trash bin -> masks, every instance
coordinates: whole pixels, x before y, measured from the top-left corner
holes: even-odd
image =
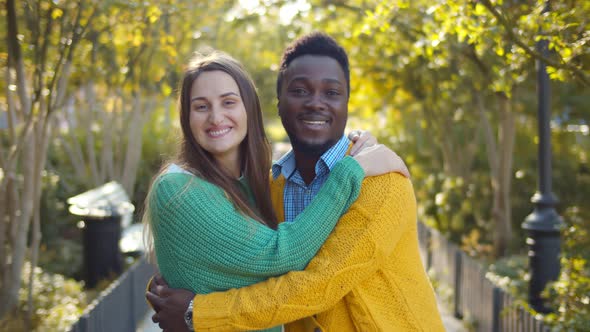
[[[134,209],[121,185],[116,182],[110,182],[104,185],[68,199],[69,212],[82,218],[84,258],[83,262],[84,266],[83,275],[87,287],[91,288],[95,287],[99,280],[119,275],[123,269],[123,261],[119,246],[121,236],[122,220],[130,220]]]

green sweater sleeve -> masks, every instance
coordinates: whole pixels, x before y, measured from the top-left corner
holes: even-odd
[[[204,293],[249,285],[272,276],[280,275],[292,270],[303,270],[325,241],[340,217],[357,198],[364,175],[362,168],[350,157],[346,157],[335,166],[326,182],[312,203],[291,223],[281,223],[275,231],[239,213],[220,188],[192,175],[177,173],[165,174],[156,180],[150,200],[150,218],[154,236],[156,253],[160,270],[172,287],[186,288],[199,293]]]

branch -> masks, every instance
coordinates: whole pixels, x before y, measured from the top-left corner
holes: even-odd
[[[508,36],[512,42],[524,50],[526,54],[532,57],[544,62],[548,65],[553,67],[567,70],[573,73],[580,81],[586,85],[590,85],[590,78],[588,78],[586,73],[578,67],[574,65],[561,61],[556,61],[547,57],[535,50],[531,48],[523,42],[520,39],[512,30],[510,22],[498,12],[493,4],[488,0],[480,0],[479,2],[493,15],[504,28]]]
[[[83,7],[82,5],[83,1],[79,1],[78,12],[72,30],[72,40],[68,48],[61,53],[57,68],[50,85],[50,96],[49,98],[50,102],[47,114],[49,116],[52,111],[57,107],[61,107],[65,93],[65,89],[70,73],[70,69],[73,59],[74,50],[85,33],[87,28],[91,23],[97,12],[98,5],[94,6],[93,10],[88,19],[86,25],[82,26],[80,23],[83,12]],[[57,94],[55,99],[51,98],[57,85]],[[61,69],[62,74],[58,75]],[[56,81],[59,75],[59,82]]]
[[[42,46],[40,51],[36,48],[36,59],[35,63],[37,64],[35,76],[37,80],[33,85],[37,87],[35,90],[35,101],[38,101],[41,96],[42,91],[45,84],[44,76],[47,62],[47,56],[50,40],[50,36],[53,29],[53,24],[54,20],[52,16],[52,12],[55,6],[52,1],[47,11],[47,20],[43,38]],[[39,21],[41,21],[41,15],[39,15]]]
[[[14,0],[7,0],[6,4],[8,32],[7,35],[9,59],[16,69],[17,79],[17,91],[19,96],[21,107],[27,116],[25,124],[18,138],[10,149],[4,165],[10,173],[22,150],[26,145],[25,139],[28,135],[32,127],[34,115],[31,108],[31,100],[26,90],[26,76],[24,72],[24,65],[20,46],[17,37],[18,33],[16,21],[16,14]]]
[[[17,89],[23,110],[26,112],[31,110],[31,101],[26,90],[26,76],[24,72],[24,67],[20,44],[19,43],[17,37],[18,33],[18,29],[16,21],[16,14],[14,0],[7,0],[6,4],[7,14],[7,25],[8,31],[7,35],[8,47],[8,51],[12,56],[16,71],[17,79]]]
[[[16,116],[16,103],[14,99],[14,92],[10,91],[10,87],[12,83],[12,77],[10,68],[13,68],[13,60],[9,53],[7,57],[7,70],[5,71],[6,75],[6,90],[7,112],[7,119],[9,131],[9,140],[13,142],[17,138],[16,129],[15,130],[17,121]],[[4,155],[3,153],[0,155]],[[1,166],[3,163],[0,164]]]

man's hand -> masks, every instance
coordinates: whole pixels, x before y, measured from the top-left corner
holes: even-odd
[[[146,295],[147,300],[151,303],[156,312],[152,317],[152,321],[159,324],[159,327],[165,332],[189,331],[184,319],[184,315],[188,307],[189,303],[194,297],[194,293],[188,290],[182,289],[171,289],[160,275],[156,275],[153,280]]]

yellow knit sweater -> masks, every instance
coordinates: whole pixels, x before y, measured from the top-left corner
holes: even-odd
[[[398,174],[392,173],[381,176],[368,178],[364,180],[359,198],[341,219],[333,232],[317,254],[304,271],[293,271],[286,274],[248,287],[204,295],[197,295],[194,300],[194,330],[232,331],[260,329],[291,322],[285,325],[285,331],[314,331],[317,327],[324,331],[444,331],[432,288],[420,259],[417,239],[416,204],[411,181]],[[283,216],[283,191],[285,179],[281,177],[271,183],[271,193],[278,216]]]

